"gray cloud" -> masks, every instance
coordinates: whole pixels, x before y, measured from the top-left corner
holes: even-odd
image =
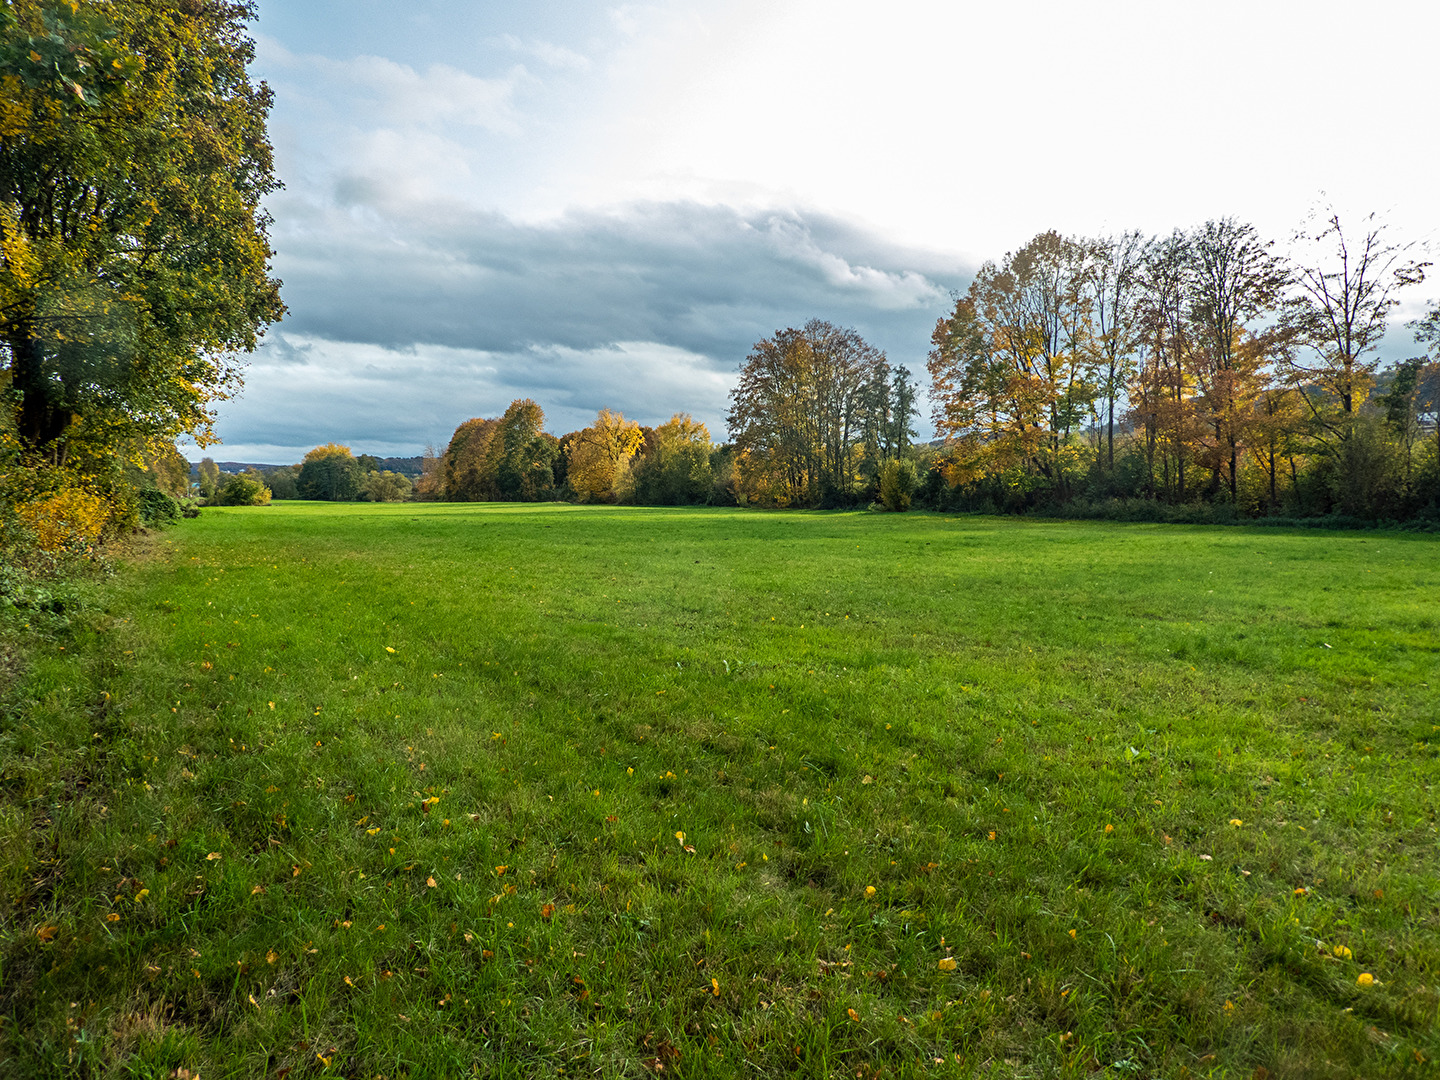
[[[948,290],[963,281],[963,268],[920,253],[885,248],[874,238],[842,222],[799,212],[744,212],[728,207],[678,203],[636,205],[609,212],[574,212],[544,224],[527,224],[457,206],[393,204],[363,178],[349,179],[332,206],[288,203],[277,208],[277,268],[285,279],[291,331],[327,338],[399,346],[421,343],[504,352],[547,344],[585,351],[622,341],[651,341],[710,356],[719,364],[734,365],[758,337],[813,315],[855,325],[904,362],[921,359],[932,322],[943,311]]]
[[[855,326],[897,362],[919,365],[950,288],[962,284],[963,270],[931,254],[892,249],[860,228],[820,215],[679,203],[635,205],[606,212],[574,212],[552,222],[529,224],[471,209],[390,199],[387,192],[356,185],[346,203],[285,199],[277,207],[277,263],[292,314],[253,358],[244,395],[220,410],[228,456],[241,447],[285,459],[315,443],[334,439],[385,452],[415,452],[427,442],[443,443],[457,424],[472,415],[496,415],[513,397],[532,396],[545,408],[555,431],[583,426],[599,407],[613,407],[647,423],[678,411],[691,411],[723,439],[728,388],[751,344],[776,330],[816,316]]]
[[[416,452],[428,442],[441,443],[468,416],[498,414],[514,397],[532,396],[546,409],[552,431],[571,430],[607,406],[647,423],[690,411],[723,439],[728,388],[752,343],[814,316],[853,326],[898,363],[921,364],[934,323],[968,275],[955,256],[899,247],[854,222],[809,210],[677,201],[642,202],[531,221],[481,208],[498,202],[487,186],[495,175],[524,175],[526,140],[547,127],[526,109],[554,78],[587,70],[586,57],[540,38],[501,37],[505,49],[537,58],[550,72],[543,80],[516,64],[482,78],[437,63],[422,70],[369,54],[343,61],[291,52],[275,40],[261,39],[263,65],[278,90],[277,145],[289,188],[270,201],[277,270],[290,315],[252,358],[243,396],[220,405],[218,426],[227,459],[287,461],[318,442],[337,440],[378,453]]]

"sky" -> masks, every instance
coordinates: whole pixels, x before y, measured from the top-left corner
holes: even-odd
[[[1348,221],[1379,212],[1395,239],[1436,247],[1437,91],[1432,52],[1440,33],[1440,5],[1379,0],[1363,5],[1316,0],[1215,0],[1203,5],[1084,0],[887,0],[676,0],[615,4],[552,0],[259,0],[253,73],[276,92],[270,126],[282,190],[268,199],[275,267],[290,312],[250,358],[243,394],[218,406],[216,459],[284,464],[328,440],[379,455],[416,455],[470,417],[499,415],[514,397],[535,398],[556,435],[585,426],[603,406],[650,425],[687,411],[724,439],[728,392],[752,344],[814,316],[848,326],[922,377],[931,330],[976,269],[1047,229],[1088,236],[1132,228],[1160,234],[1231,214],[1284,244],[1316,209],[1331,205]],[[1386,355],[1407,356],[1404,322],[1440,289],[1438,276],[1405,299]]]

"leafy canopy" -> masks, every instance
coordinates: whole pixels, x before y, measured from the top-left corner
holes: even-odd
[[[247,76],[254,46],[245,28],[255,5],[215,0],[123,0],[59,3],[13,0],[0,11],[0,327],[14,428],[26,449],[61,461],[79,444],[101,455],[134,438],[152,443],[187,432],[203,445],[213,441],[209,403],[234,391],[241,381],[238,355],[254,348],[265,326],[283,314],[278,281],[269,275],[268,219],[260,200],[277,187],[266,127],[272,92]]]

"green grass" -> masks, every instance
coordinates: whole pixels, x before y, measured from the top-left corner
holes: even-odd
[[[1436,1076],[1440,1050],[1440,871],[1434,790],[1440,734],[1440,547],[1423,537],[880,515],[477,505],[291,506],[215,511],[145,543],[75,616],[4,614],[9,647],[29,656],[0,724],[0,1076],[169,1076],[179,1067],[218,1077],[643,1075],[1269,1077]]]

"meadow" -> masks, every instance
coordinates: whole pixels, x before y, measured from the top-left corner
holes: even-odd
[[[868,514],[481,504],[292,505],[215,510],[135,544],[73,604],[0,613],[7,672],[0,721],[0,1077],[319,1076],[1376,1077],[1440,1075],[1440,855],[1435,790],[1440,724],[1440,546],[1425,536]]]

